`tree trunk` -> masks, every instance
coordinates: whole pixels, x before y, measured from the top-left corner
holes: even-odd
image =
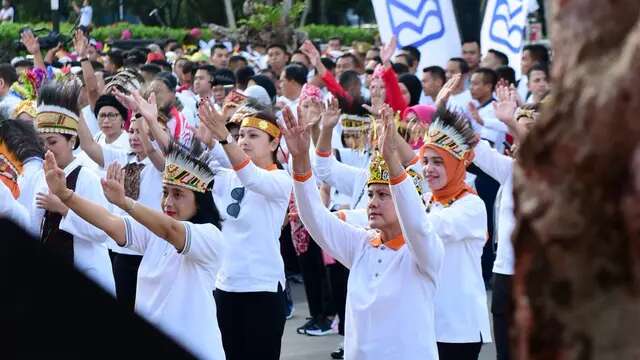
[[[303,27],[305,26],[308,15],[313,5],[313,4],[312,0],[305,0],[305,6],[303,11],[301,15],[300,23],[299,27]]]
[[[236,29],[236,23],[234,13],[233,11],[232,0],[224,0],[225,11],[227,19],[227,27],[230,29]]]
[[[640,359],[640,341],[636,338],[640,328],[640,207],[640,86],[640,2],[636,0],[553,0],[550,21],[554,58],[554,96],[537,125],[522,146],[514,186],[517,225],[514,234],[516,269],[514,280],[515,317],[517,325],[513,339],[518,359]]]

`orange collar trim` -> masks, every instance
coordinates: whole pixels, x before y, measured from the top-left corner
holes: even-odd
[[[384,245],[392,249],[397,251],[398,250],[406,243],[402,234],[399,235],[385,242],[381,242],[383,241],[379,235],[376,237],[370,240],[370,244],[374,247],[378,247],[382,245]]]
[[[276,164],[274,163],[273,163],[269,165],[264,168],[266,170],[270,171],[277,170],[278,168]]]

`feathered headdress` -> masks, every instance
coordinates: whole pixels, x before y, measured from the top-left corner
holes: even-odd
[[[14,118],[18,118],[23,112],[35,118],[37,114],[37,98],[39,90],[45,80],[49,77],[46,70],[39,68],[33,68],[25,71],[21,73],[17,82],[13,84],[11,88],[13,92],[19,95],[22,100],[11,115]]]
[[[36,119],[36,127],[39,133],[55,133],[77,135],[77,131],[79,119],[78,99],[82,85],[78,79],[69,77],[62,80],[55,80],[47,82],[41,89],[38,98],[38,105]]]
[[[204,150],[199,142],[194,141],[190,147],[174,142],[170,142],[166,158],[166,163],[163,175],[163,183],[169,185],[176,185],[194,191],[203,193],[210,189],[214,175],[208,164],[210,160],[210,156]]]
[[[463,160],[468,152],[472,151],[472,144],[475,137],[475,133],[469,120],[463,115],[457,112],[449,110],[445,108],[439,108],[435,118],[431,124],[424,140],[425,145],[432,145],[440,148],[448,152],[458,159]]]
[[[104,93],[111,93],[111,90],[115,88],[116,89],[126,94],[140,89],[143,81],[139,73],[134,70],[130,69],[125,69],[108,78],[105,85],[105,89]]]

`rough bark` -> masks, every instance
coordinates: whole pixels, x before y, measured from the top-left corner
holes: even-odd
[[[640,2],[636,0],[553,0],[552,4],[551,31],[554,50],[554,95],[538,125],[523,144],[515,179],[515,193],[517,225],[514,234],[516,269],[514,288],[517,327],[513,338],[518,359],[640,359],[640,342],[637,338],[640,328],[640,187],[637,183],[640,178],[640,28]]]

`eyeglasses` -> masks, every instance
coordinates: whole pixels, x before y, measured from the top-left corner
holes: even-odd
[[[374,69],[365,69],[365,73],[369,75],[372,75],[374,73]]]
[[[118,113],[100,113],[98,116],[99,119],[102,120],[106,119],[113,120],[117,119],[120,114]]]
[[[241,209],[240,204],[245,195],[245,187],[236,187],[231,192],[231,197],[235,202],[228,205],[226,211],[228,215],[237,218]]]

